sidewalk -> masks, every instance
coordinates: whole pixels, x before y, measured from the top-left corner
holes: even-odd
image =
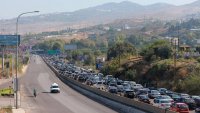
[[[15,113],[25,113],[25,110],[21,108],[15,109],[16,108],[12,109],[12,112]]]
[[[7,78],[9,79],[0,79],[0,85],[4,84],[8,82],[11,82],[12,80],[12,78]]]

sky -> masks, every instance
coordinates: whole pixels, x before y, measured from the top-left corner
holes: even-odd
[[[40,13],[36,14],[29,14],[29,16],[44,14],[50,13],[63,12],[70,12],[81,9],[95,6],[111,2],[116,2],[118,3],[126,0],[0,0],[0,19],[4,19],[15,18],[20,14],[25,12],[34,11],[40,11]],[[197,0],[127,0],[133,2],[143,5],[145,5],[152,4],[160,2],[168,3],[176,5],[181,5],[190,3],[195,1]]]

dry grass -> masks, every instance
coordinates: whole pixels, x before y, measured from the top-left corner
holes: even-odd
[[[12,113],[12,107],[10,106],[8,107],[2,108],[0,109],[0,113]]]
[[[83,33],[78,33],[80,34],[68,35],[62,35],[49,37],[45,37],[45,40],[55,40],[60,39],[64,41],[65,43],[69,43],[72,39],[80,40],[83,39],[87,39],[88,35]]]

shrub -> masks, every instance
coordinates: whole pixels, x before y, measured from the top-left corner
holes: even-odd
[[[129,70],[125,72],[125,79],[130,80],[135,80],[136,76],[136,70]]]
[[[184,81],[184,89],[187,93],[195,95],[200,94],[200,81],[199,83],[200,79],[200,76],[196,75],[193,75],[189,77]]]

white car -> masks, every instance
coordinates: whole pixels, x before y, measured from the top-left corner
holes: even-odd
[[[57,83],[53,83],[50,88],[50,92],[53,93],[60,93],[60,89]]]
[[[142,89],[144,87],[140,84],[134,84],[133,87],[134,90]]]
[[[160,108],[165,109],[170,108],[172,103],[171,102],[170,100],[164,99],[159,99],[161,100],[156,100],[155,102],[155,106],[159,107]]]
[[[163,99],[168,100],[172,103],[175,101],[169,96],[165,95],[161,95],[155,98],[154,99],[154,104],[155,102],[156,101],[161,99],[162,100]]]
[[[101,81],[97,81],[99,82],[96,82],[93,86],[98,89],[102,89],[103,91],[104,87],[103,82]]]

